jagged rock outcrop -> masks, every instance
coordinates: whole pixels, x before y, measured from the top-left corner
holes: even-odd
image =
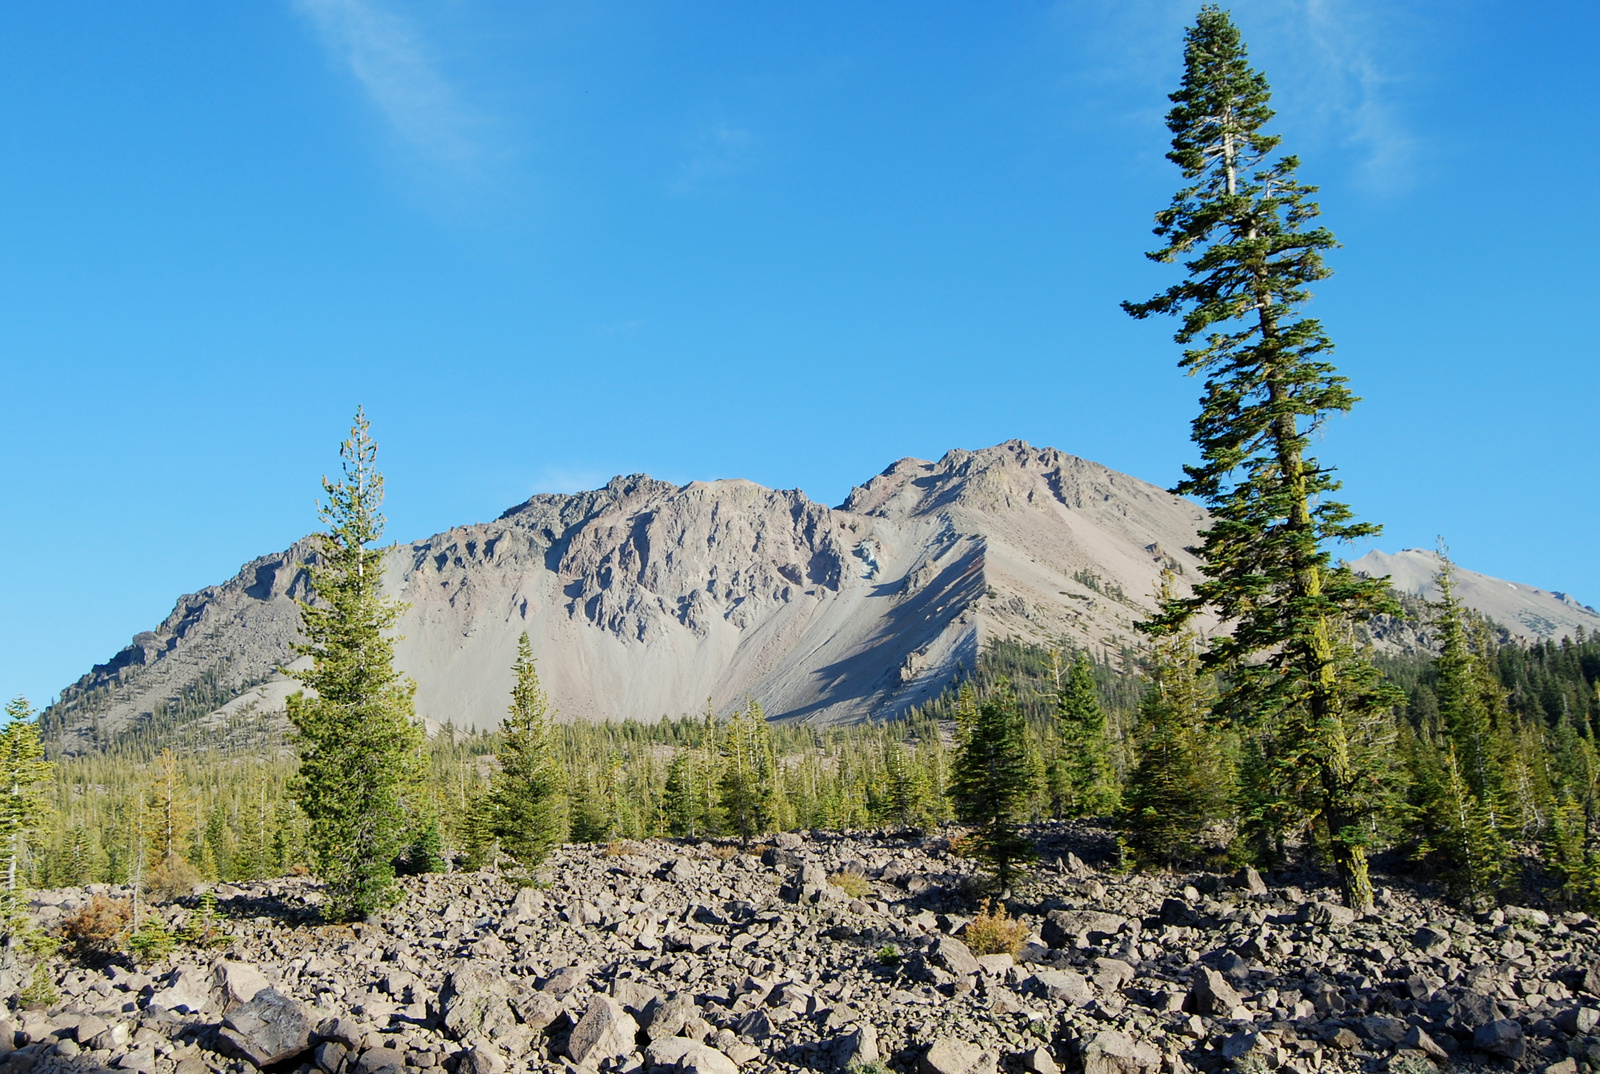
[[[1194,559],[1186,552],[1205,516],[1200,507],[1143,482],[1058,451],[1013,441],[979,451],[952,451],[937,462],[903,459],[855,490],[838,509],[817,504],[801,493],[733,479],[676,486],[637,474],[577,495],[538,495],[489,523],[461,527],[386,551],[387,586],[409,606],[399,625],[398,664],[418,682],[418,712],[432,720],[482,728],[497,724],[505,709],[517,635],[529,631],[546,688],[565,715],[585,719],[655,718],[697,710],[708,695],[720,709],[753,695],[773,717],[839,721],[898,711],[938,692],[990,636],[1117,646],[1129,640],[1163,566],[1193,573]],[[165,622],[67,689],[45,719],[49,734],[65,750],[83,749],[140,721],[200,718],[219,732],[279,710],[294,684],[274,671],[291,656],[310,545],[306,540],[281,553],[253,560],[232,580],[183,598]]]

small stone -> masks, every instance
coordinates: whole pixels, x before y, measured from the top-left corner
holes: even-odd
[[[1433,1058],[1443,1060],[1448,1059],[1448,1053],[1425,1031],[1419,1027],[1413,1026],[1409,1030],[1399,1045],[1402,1049],[1420,1051]]]
[[[506,1061],[494,1047],[478,1044],[461,1052],[456,1074],[502,1074],[506,1069]]]

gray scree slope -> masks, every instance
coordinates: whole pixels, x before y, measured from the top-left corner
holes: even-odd
[[[699,710],[708,696],[722,710],[750,694],[774,717],[834,722],[899,711],[936,693],[990,636],[1117,646],[1128,640],[1164,565],[1194,576],[1190,546],[1206,515],[1197,505],[1091,461],[1015,441],[974,452],[955,450],[936,462],[904,458],[852,492],[844,505],[830,510],[795,490],[774,490],[740,479],[677,486],[637,474],[589,493],[535,496],[492,522],[461,527],[386,551],[386,585],[410,606],[400,622],[397,664],[417,681],[418,713],[459,726],[495,727],[505,711],[517,636],[529,632],[547,691],[568,719],[654,718]],[[166,621],[64,691],[50,721],[65,748],[84,748],[183,697],[191,714],[222,706],[214,720],[246,709],[279,710],[294,684],[274,671],[291,656],[310,545],[305,541],[247,564],[232,580],[182,598]]]

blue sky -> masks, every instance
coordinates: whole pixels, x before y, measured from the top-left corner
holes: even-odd
[[[0,360],[3,364],[0,693],[43,701],[166,615],[175,600],[315,527],[313,502],[357,402],[371,414],[389,484],[390,535],[404,540],[495,515],[534,492],[592,487],[618,471],[678,480],[740,476],[833,502],[894,459],[1025,437],[1166,485],[1178,478],[1199,385],[1178,373],[1170,323],[1127,319],[1117,301],[1148,296],[1172,278],[1143,259],[1152,215],[1177,187],[1162,120],[1194,4],[1159,1],[1050,3],[556,4],[483,0],[267,0],[259,3],[11,4],[0,12]],[[1363,403],[1328,429],[1319,453],[1340,468],[1358,514],[1386,525],[1386,550],[1448,539],[1463,566],[1600,601],[1594,320],[1599,10],[1575,3],[1252,0],[1231,8],[1276,92],[1277,124],[1343,245],[1314,304]]]

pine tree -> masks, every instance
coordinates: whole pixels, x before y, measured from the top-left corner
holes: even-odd
[[[1009,889],[1019,863],[1032,853],[1032,844],[1019,832],[1018,825],[1026,818],[1038,790],[1034,768],[1030,765],[1027,728],[1009,681],[1002,677],[967,722],[954,768],[951,794],[959,819],[978,828],[971,838],[975,852],[994,867],[1001,891]]]
[[[18,696],[5,705],[6,724],[0,731],[0,854],[4,855],[4,890],[0,894],[0,929],[8,936],[26,926],[24,880],[28,839],[36,833],[48,809],[41,785],[51,777],[55,767],[45,757],[33,711],[25,698]]]
[[[1118,796],[1107,734],[1107,722],[1088,653],[1079,651],[1062,682],[1058,653],[1054,655],[1053,673],[1057,683],[1056,726],[1061,738],[1060,760],[1064,769],[1063,804],[1068,817],[1099,816],[1115,811]]]
[[[914,829],[926,826],[932,821],[927,774],[918,759],[898,736],[891,731],[884,744],[884,766],[887,785],[886,801],[888,815],[898,827]]]
[[[1243,40],[1226,13],[1207,4],[1186,34],[1184,77],[1166,121],[1174,136],[1169,156],[1190,182],[1155,219],[1163,246],[1147,255],[1160,264],[1186,258],[1187,278],[1146,302],[1123,304],[1135,318],[1168,313],[1183,318],[1175,341],[1187,345],[1181,368],[1206,377],[1202,408],[1192,427],[1202,460],[1173,491],[1206,501],[1214,517],[1199,546],[1202,578],[1191,597],[1169,601],[1149,627],[1171,630],[1209,606],[1231,631],[1212,640],[1206,664],[1227,670],[1230,686],[1219,707],[1237,726],[1267,729],[1268,741],[1287,748],[1271,765],[1301,812],[1322,827],[1348,906],[1363,911],[1373,903],[1366,849],[1371,819],[1360,808],[1369,775],[1356,769],[1350,748],[1351,720],[1361,720],[1392,703],[1359,654],[1341,640],[1341,621],[1395,609],[1383,579],[1363,579],[1332,563],[1329,542],[1375,535],[1379,527],[1355,522],[1349,508],[1331,498],[1341,485],[1307,449],[1326,416],[1348,411],[1357,400],[1325,356],[1333,347],[1318,321],[1300,314],[1312,284],[1329,276],[1321,254],[1337,244],[1328,229],[1309,226],[1319,213],[1311,188],[1296,181],[1297,158],[1268,159],[1280,142],[1261,130],[1272,116],[1267,79],[1249,67]]]
[[[401,606],[382,594],[382,552],[368,547],[382,535],[383,480],[375,465],[377,448],[363,412],[358,409],[349,438],[341,445],[342,475],[338,481],[322,480],[328,500],[318,511],[329,528],[318,537],[315,561],[307,565],[315,603],[301,602],[302,632],[309,640],[294,650],[313,659],[310,670],[288,672],[309,689],[289,697],[288,710],[301,760],[292,794],[307,819],[305,837],[311,865],[327,886],[326,913],[338,920],[363,918],[388,903],[393,895],[394,861],[405,839],[407,796],[420,775],[418,760],[422,737],[413,712],[414,685],[393,668],[394,641],[389,635]]]
[[[734,710],[721,737],[722,768],[719,786],[719,807],[730,831],[739,836],[742,844],[748,844],[751,837],[769,830],[772,820],[772,803],[775,767],[770,736],[762,708],[755,700],[747,698],[744,707]]]
[[[1141,861],[1169,866],[1196,860],[1202,853],[1204,832],[1227,816],[1232,781],[1216,734],[1206,725],[1213,698],[1208,675],[1201,672],[1196,639],[1191,631],[1183,630],[1151,638],[1148,666],[1150,681],[1141,700],[1135,735],[1136,758],[1123,796],[1121,816],[1126,842]]]
[[[539,682],[528,634],[524,631],[519,638],[511,702],[496,755],[500,766],[490,780],[495,812],[494,831],[505,851],[527,868],[539,863],[567,836],[566,775],[554,737],[554,715]]]

